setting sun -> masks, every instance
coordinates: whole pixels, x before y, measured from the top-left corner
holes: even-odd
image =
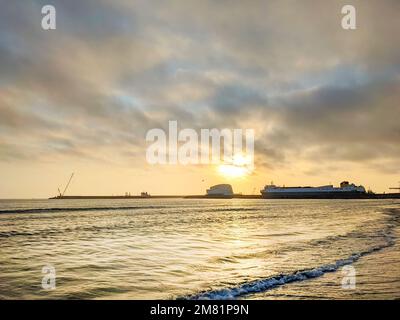
[[[222,164],[218,166],[218,172],[222,175],[226,177],[232,178],[236,178],[243,177],[251,173],[253,169],[252,164],[252,160],[250,157],[240,154],[235,156],[232,160],[227,163]]]
[[[218,168],[218,172],[222,175],[227,177],[231,177],[233,178],[238,177],[242,177],[248,174],[248,170],[247,168],[233,165],[220,165]]]

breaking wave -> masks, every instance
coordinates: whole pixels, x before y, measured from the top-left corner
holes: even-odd
[[[327,273],[334,272],[344,266],[353,264],[362,257],[392,246],[395,244],[395,238],[392,234],[394,228],[400,221],[399,211],[395,210],[388,210],[387,215],[389,218],[388,224],[383,233],[384,242],[383,244],[374,246],[366,250],[352,254],[347,258],[338,260],[333,263],[316,267],[311,269],[299,270],[289,274],[280,274],[266,278],[240,284],[235,287],[205,291],[191,295],[180,297],[177,299],[200,300],[219,300],[234,299],[251,294],[263,292],[281,286],[291,283],[307,280],[320,277]]]
[[[334,263],[307,270],[301,270],[291,274],[283,274],[264,279],[242,284],[236,287],[232,288],[216,290],[201,293],[185,297],[182,299],[197,300],[213,300],[234,299],[245,295],[267,291],[276,287],[295,282],[302,281],[319,277],[326,273],[333,272],[346,265],[349,265],[355,262],[363,256],[367,255],[393,245],[394,241],[391,241],[384,245],[377,247],[375,247],[370,250],[351,255],[351,256],[346,259],[339,260]]]

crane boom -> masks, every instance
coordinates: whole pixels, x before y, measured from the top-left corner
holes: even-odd
[[[64,195],[67,190],[74,175],[74,173],[72,173],[68,182],[61,196],[65,196]]]

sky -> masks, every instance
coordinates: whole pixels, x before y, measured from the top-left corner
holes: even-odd
[[[279,185],[337,185],[345,179],[378,192],[387,192],[400,181],[400,56],[400,0],[339,1],[290,0],[268,1],[194,1],[70,0],[21,1],[0,0],[0,198],[44,198],[57,195],[57,188],[63,189],[71,173],[76,173],[67,194],[82,195],[137,194],[144,190],[152,194],[203,194],[210,185],[229,182],[237,193],[259,194],[260,189],[271,181]],[[177,120],[179,128],[238,128],[255,130],[255,169],[249,174],[237,177],[222,174],[215,165],[151,165],[146,160],[146,133],[153,128],[167,128],[169,120]],[[341,7],[346,4],[355,5],[357,15],[357,30],[344,30],[341,26]],[[56,30],[42,30],[41,7],[51,3],[56,9]]]

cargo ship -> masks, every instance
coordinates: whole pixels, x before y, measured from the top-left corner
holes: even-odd
[[[333,185],[329,185],[316,187],[307,186],[289,187],[281,187],[277,186],[272,183],[270,185],[266,185],[263,190],[260,191],[263,198],[295,199],[330,199],[334,198],[339,199],[348,199],[369,198],[373,197],[369,192],[368,194],[363,186],[357,186],[351,182],[351,184],[347,181],[341,182],[340,187],[334,187]]]

